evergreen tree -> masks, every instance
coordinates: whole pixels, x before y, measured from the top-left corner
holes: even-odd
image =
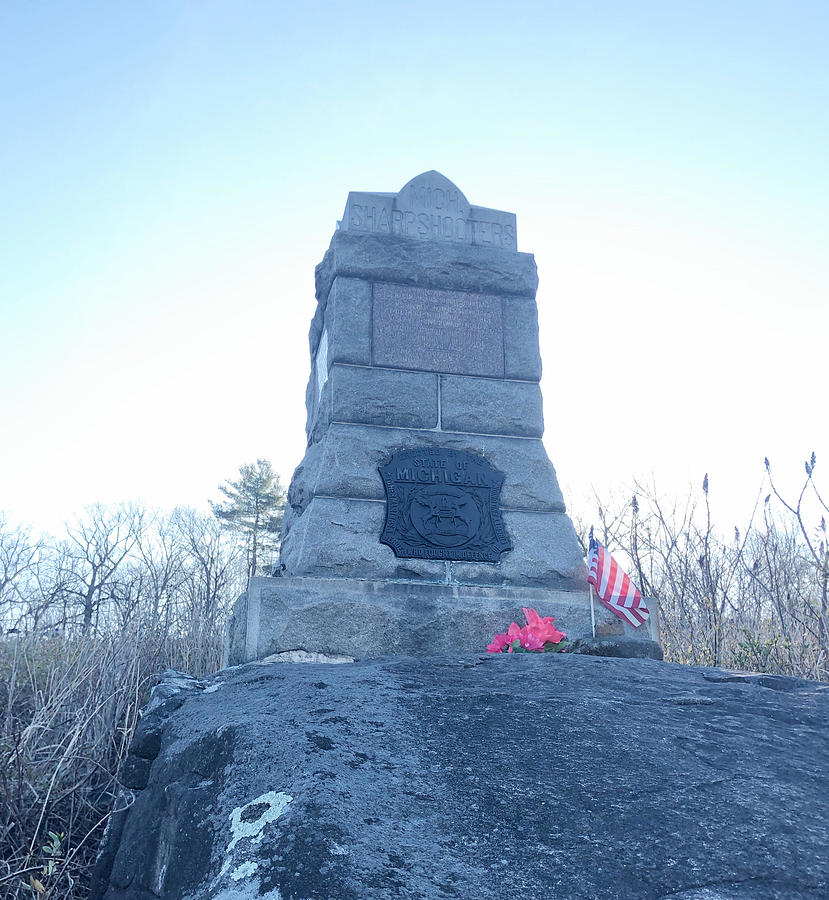
[[[219,503],[211,503],[213,512],[223,525],[237,534],[247,553],[248,577],[252,576],[275,562],[280,543],[281,532],[286,492],[268,459],[257,459],[255,464],[240,466],[238,480],[228,480],[218,488],[228,499]]]

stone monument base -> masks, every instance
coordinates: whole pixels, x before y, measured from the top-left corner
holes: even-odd
[[[524,625],[522,607],[534,607],[542,616],[555,616],[557,626],[567,634],[569,641],[592,636],[589,593],[537,588],[359,580],[358,579],[301,577],[254,577],[249,580],[248,589],[236,603],[228,627],[225,665],[234,665],[297,649],[309,653],[367,659],[391,655],[421,656],[483,652],[495,633],[505,631],[512,620]],[[595,608],[597,638],[621,637],[651,642],[651,635],[644,625],[634,630],[596,601]]]

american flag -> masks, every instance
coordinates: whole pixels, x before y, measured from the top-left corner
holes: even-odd
[[[588,582],[595,586],[598,597],[605,606],[633,627],[643,624],[649,616],[649,611],[643,602],[639,591],[606,549],[594,539],[591,527],[588,561]]]

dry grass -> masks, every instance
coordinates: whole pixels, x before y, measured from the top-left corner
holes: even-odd
[[[0,669],[3,693],[0,699],[0,855],[0,897],[85,898],[100,839],[119,787],[118,775],[139,716],[157,673],[186,659],[191,671],[218,669],[221,643],[219,629],[214,627],[201,649],[201,665],[197,666],[193,644],[173,642],[140,623],[108,638],[8,636],[0,640]]]
[[[128,505],[114,508],[92,506],[68,528],[65,539],[33,538],[26,528],[8,526],[0,514],[0,897],[85,898],[101,835],[119,790],[118,776],[141,710],[157,675],[168,667],[200,675],[220,668],[224,625],[229,605],[244,585],[240,550],[214,519],[183,508],[164,516]]]

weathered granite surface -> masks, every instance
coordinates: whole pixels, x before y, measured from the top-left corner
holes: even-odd
[[[368,424],[414,428],[435,428],[438,423],[438,376],[431,373],[369,367],[350,366],[336,364],[330,371],[332,390],[331,420],[337,422]]]
[[[538,384],[529,382],[440,375],[441,425],[446,431],[485,434],[501,434],[525,437],[541,437],[544,429],[541,391]]]
[[[599,898],[642,900],[793,900],[828,896],[829,882],[829,686],[794,679],[754,676],[641,660],[544,654],[382,660],[344,665],[248,665],[202,682],[178,678],[142,720],[122,775],[125,791],[104,843],[90,900],[387,900]]]
[[[361,580],[332,577],[256,577],[249,580],[248,589],[237,601],[226,638],[225,661],[232,665],[295,650],[356,658],[375,658],[391,654],[412,655],[455,654],[458,647],[483,650],[496,632],[505,630],[510,621],[524,622],[522,607],[533,607],[542,615],[554,615],[558,627],[574,639],[592,633],[589,603],[583,592],[480,584],[457,584],[457,568],[465,563],[401,559],[393,580]],[[598,645],[594,652],[606,655],[631,655],[616,643],[604,648],[600,640],[640,643],[635,655],[661,658],[661,650],[644,627],[633,629],[597,602],[595,612]],[[446,576],[441,583],[427,581],[427,566],[441,566]]]
[[[295,471],[289,492],[289,505],[300,515],[312,495],[348,497],[362,499],[385,500],[385,494],[378,467],[386,463],[395,449],[443,447],[482,454],[496,468],[508,474],[501,492],[501,506],[505,509],[529,509],[564,513],[565,505],[555,472],[541,440],[444,431],[366,426],[352,423],[333,423],[320,441],[309,447],[301,467]]]
[[[443,447],[481,454],[496,468],[507,475],[501,493],[501,508],[505,511],[517,510],[565,513],[565,505],[555,472],[541,440],[514,437],[431,430],[383,427],[350,423],[331,423],[318,441],[309,445],[302,463],[295,470],[288,492],[288,503],[283,521],[283,536],[287,536],[314,497],[385,501],[385,493],[379,470],[397,449]],[[286,547],[286,555],[302,552],[292,539]],[[568,528],[567,539],[576,551],[575,534]]]
[[[542,365],[540,356],[537,306],[535,300],[529,297],[503,297],[505,378],[512,379],[539,381],[542,374]]]
[[[366,234],[336,231],[323,259],[315,271],[317,297],[323,309],[334,278],[340,276],[445,289],[474,291],[483,293],[534,297],[538,284],[537,268],[532,254],[512,252],[504,249],[412,241],[408,238],[382,234]]]
[[[392,549],[378,540],[385,522],[385,503],[335,497],[314,496],[300,519],[292,523],[288,541],[284,541],[280,559],[288,576],[322,575],[357,579],[400,578],[400,570],[410,573],[405,577],[441,583],[445,581],[443,562],[397,557]],[[456,583],[523,586],[556,589],[581,590],[585,599],[586,567],[569,518],[562,513],[504,509],[502,513],[504,525],[514,547],[496,563],[478,563],[454,561]]]
[[[372,286],[370,282],[353,278],[337,278],[329,295],[326,315],[329,325],[328,331],[330,337],[327,355],[328,365],[338,362],[367,365],[371,364],[372,308]]]

